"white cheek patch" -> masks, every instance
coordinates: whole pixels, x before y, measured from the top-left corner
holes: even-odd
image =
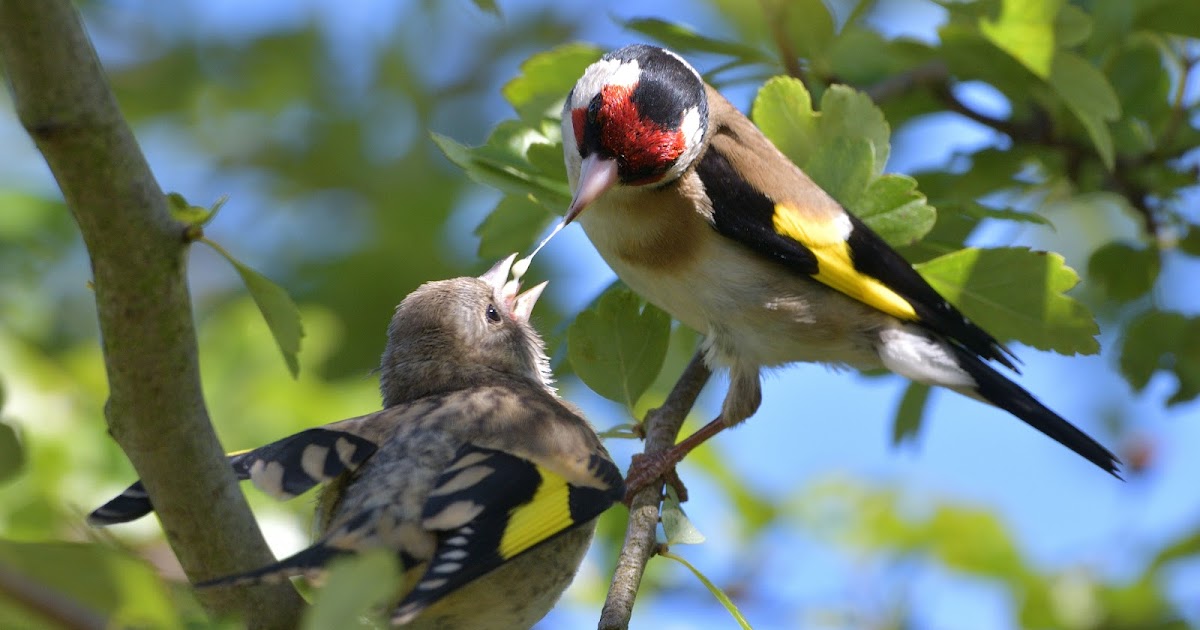
[[[697,159],[702,148],[705,129],[698,108],[693,107],[685,110],[680,126],[680,131],[685,139],[685,149],[668,172],[662,181],[672,181],[681,175]]]

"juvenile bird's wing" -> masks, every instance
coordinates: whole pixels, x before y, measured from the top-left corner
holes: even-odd
[[[263,491],[282,500],[301,494],[319,483],[328,482],[344,472],[355,469],[374,453],[381,438],[386,435],[393,414],[386,410],[297,433],[256,449],[230,454],[227,459],[239,481],[250,480]],[[103,526],[135,520],[153,511],[153,507],[142,483],[137,481],[116,497],[95,510],[87,518],[92,526]]]
[[[424,505],[421,527],[437,534],[437,547],[424,575],[393,613],[393,623],[406,623],[436,601],[524,552],[573,528],[590,522],[623,496],[623,483],[604,490],[571,484],[566,479],[533,461],[501,451],[468,444],[460,449],[453,463],[444,470]],[[620,479],[620,474],[613,463],[604,458],[607,469],[602,474]]]
[[[798,273],[804,274],[848,296],[899,319],[916,322],[984,358],[995,360],[1014,370],[1011,353],[992,336],[974,324],[932,288],[909,263],[860,220],[848,212],[773,146],[748,119],[709,87],[714,120],[723,123],[713,129],[709,147],[696,166],[697,173],[712,204],[712,222],[719,233]]]

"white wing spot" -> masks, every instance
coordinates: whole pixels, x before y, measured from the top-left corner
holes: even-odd
[[[456,493],[471,487],[487,477],[494,472],[493,468],[485,466],[476,466],[467,469],[460,473],[450,480],[439,486],[430,492],[429,496],[433,497]]]
[[[446,540],[444,544],[456,546],[461,546],[465,545],[470,541],[464,536],[456,536]]]
[[[417,586],[417,589],[422,590],[433,590],[439,588],[448,582],[448,580],[444,578],[438,578],[424,581]]]
[[[466,455],[457,460],[450,466],[446,468],[447,472],[466,468],[482,462],[492,457],[490,453],[474,452]]]
[[[462,564],[455,562],[445,562],[436,566],[431,570],[435,573],[443,574],[454,573],[462,568]]]
[[[256,460],[250,469],[250,477],[252,482],[263,491],[277,498],[284,499],[291,497],[290,493],[286,492],[283,488],[284,467],[279,462],[260,460]]]
[[[357,449],[354,444],[344,438],[338,438],[334,446],[339,459],[344,465],[349,466],[353,465],[353,457]]]
[[[468,557],[468,551],[461,549],[454,549],[446,551],[441,554],[441,558],[445,560],[456,561],[462,560]]]
[[[422,520],[422,526],[427,529],[438,530],[450,530],[474,519],[483,511],[484,506],[473,501],[467,500],[453,502],[435,515]]]
[[[301,458],[301,468],[312,479],[321,481],[327,479],[324,473],[324,464],[329,451],[328,447],[313,444],[306,447],[303,452]]]

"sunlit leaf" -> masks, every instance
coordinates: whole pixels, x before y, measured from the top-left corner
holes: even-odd
[[[599,58],[602,52],[594,46],[577,43],[572,43],[533,55],[521,64],[520,74],[502,88],[503,95],[523,119],[533,120],[549,116],[557,119],[564,100],[587,66]]]
[[[705,541],[705,537],[693,524],[687,516],[682,507],[675,489],[668,484],[666,496],[661,505],[660,516],[667,545],[684,544],[700,544]]]
[[[298,353],[304,332],[298,308],[285,290],[261,274],[240,262],[223,248],[210,240],[203,240],[233,265],[260,311],[280,350],[292,376],[297,377],[299,373]]]
[[[996,45],[1010,54],[1040,77],[1047,78],[1051,72],[1051,63],[1055,50],[1055,19],[1063,0],[1002,0],[999,19],[982,19],[979,25],[981,32]]]
[[[1094,354],[1099,350],[1097,325],[1088,309],[1076,300],[1063,294],[1079,282],[1078,274],[1065,265],[1061,255],[1019,248],[974,249],[969,248],[916,265],[918,270],[934,288],[985,330],[1001,340],[1015,340],[1042,350],[1052,350],[1061,354]]]
[[[669,341],[670,317],[656,307],[645,303],[626,287],[614,286],[601,296],[594,306],[580,313],[568,329],[568,357],[575,372],[594,392],[632,408],[661,371]]]

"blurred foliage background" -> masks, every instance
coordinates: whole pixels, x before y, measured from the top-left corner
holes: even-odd
[[[496,124],[515,115],[500,91],[533,55],[579,40],[604,49],[635,41],[659,41],[685,54],[745,111],[767,77],[786,73],[803,79],[816,104],[830,83],[848,83],[875,96],[893,132],[888,170],[914,175],[940,218],[932,233],[905,251],[915,261],[971,245],[1026,245],[1059,251],[1086,279],[1073,293],[1099,321],[1101,354],[1083,359],[1021,349],[1028,388],[1125,457],[1128,484],[1105,478],[1013,420],[948,395],[928,403],[897,379],[834,374],[809,367],[780,372],[754,422],[696,452],[682,469],[694,497],[685,506],[708,542],[677,550],[729,593],[755,628],[1170,628],[1200,625],[1200,494],[1196,490],[1200,377],[1200,213],[1197,201],[1200,5],[1193,0],[955,1],[912,0],[618,3],[550,2],[158,2],[127,0],[80,3],[119,100],[164,188],[202,205],[230,196],[207,236],[287,289],[301,306],[305,330],[299,379],[291,380],[264,323],[230,265],[206,247],[194,247],[189,259],[206,395],[219,436],[230,451],[255,446],[303,428],[378,408],[374,369],[393,305],[421,281],[480,271],[553,221],[554,200],[491,218],[482,247],[475,229],[503,197],[469,178],[437,148],[430,131],[467,146],[483,144]],[[121,620],[168,626],[196,612],[182,589],[167,589],[127,553],[92,549],[28,547],[31,542],[93,541],[146,558],[170,580],[179,576],[152,518],[108,533],[87,530],[82,515],[132,480],[131,468],[103,428],[105,384],[85,251],[51,178],[3,96],[0,138],[0,561],[57,584],[83,566],[106,570],[61,588]],[[601,430],[629,422],[661,399],[693,349],[696,335],[675,329],[662,373],[632,410],[602,400],[572,376],[562,346],[569,321],[613,279],[574,227],[556,240],[532,267],[531,278],[553,280],[534,320],[555,347],[565,397],[580,402]],[[733,622],[683,567],[655,559],[634,615],[633,627],[705,627]],[[623,509],[606,514],[598,545],[563,605],[542,623],[545,628],[594,625],[624,524]],[[277,504],[251,490],[249,498],[278,553],[298,549],[307,538],[310,501]],[[23,627],[42,624],[5,603],[0,593],[0,626]],[[692,422],[714,414],[725,384],[713,382]],[[637,444],[609,440],[624,466]],[[540,69],[550,80],[575,80],[565,69]],[[1067,70],[1051,66],[1069,52]]]

